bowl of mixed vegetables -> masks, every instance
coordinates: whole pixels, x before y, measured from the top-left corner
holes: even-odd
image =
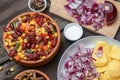
[[[4,45],[5,48],[8,53],[9,57],[13,59],[18,63],[24,66],[29,67],[34,67],[43,65],[49,62],[56,54],[58,50],[60,43],[60,32],[59,28],[57,24],[52,18],[45,14],[41,13],[29,12],[27,12],[20,15],[19,15],[10,21],[6,27],[4,27],[3,41]]]
[[[50,80],[48,76],[44,73],[38,70],[30,69],[31,70],[26,70],[21,72],[14,77],[14,80]]]

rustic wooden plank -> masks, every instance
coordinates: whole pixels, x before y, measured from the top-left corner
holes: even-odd
[[[1,12],[6,9],[16,1],[17,0],[0,0],[0,12]],[[9,5],[9,6],[8,7],[8,5]]]
[[[4,22],[4,24],[8,23],[9,19],[10,20],[19,14],[26,11],[29,11],[27,4],[28,0],[21,0],[23,1],[19,0],[15,2],[11,5],[9,6],[8,4],[9,7],[5,10],[1,12],[0,13],[0,19],[1,17],[0,21],[0,25],[2,25]]]
[[[7,55],[7,53],[4,48],[3,43],[3,39],[2,41],[3,35],[3,29],[5,25],[4,24],[0,26],[0,40],[1,38],[0,42],[1,46],[0,44],[0,65],[7,61],[9,58]]]

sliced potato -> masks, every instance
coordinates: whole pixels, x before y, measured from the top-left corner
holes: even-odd
[[[103,47],[103,51],[105,54],[109,62],[110,60],[111,62],[110,52],[111,54],[112,46],[110,45],[106,45],[108,46]]]
[[[119,73],[120,69],[120,61],[114,60],[113,60],[109,62],[107,71],[109,76],[112,78],[119,78],[120,76],[120,71]]]
[[[120,47],[116,46],[114,46],[113,45],[112,50],[110,54],[110,57],[116,60],[120,60]]]
[[[100,80],[107,80],[105,75],[102,73],[101,72],[99,79]]]
[[[93,53],[92,57],[97,61],[93,61],[96,68],[97,67],[101,67],[106,65],[108,60],[107,59],[105,54],[103,53],[102,57],[95,56],[97,55]]]
[[[99,48],[100,47],[104,47],[108,44],[104,41],[98,41],[95,46],[93,53],[97,53],[97,52]]]
[[[108,66],[107,65],[100,67],[96,67],[97,72],[101,73],[106,71]]]

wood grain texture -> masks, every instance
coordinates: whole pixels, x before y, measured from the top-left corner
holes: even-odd
[[[114,38],[119,28],[120,22],[119,23],[120,19],[120,8],[119,10],[120,3],[116,1],[112,0],[107,0],[113,3],[117,8],[118,13],[116,21],[112,24],[110,25],[105,24],[103,28],[102,28],[97,31],[95,31],[92,25],[84,26],[83,27],[85,28],[93,31],[107,36]],[[75,19],[71,17],[67,11],[65,10],[64,5],[68,4],[69,3],[65,0],[51,0],[51,5],[50,12],[63,18],[72,22],[78,22],[76,21],[75,20]],[[95,0],[100,3],[104,3],[105,0]],[[58,3],[60,4],[55,4]]]
[[[30,11],[27,6],[27,4],[28,0],[0,0],[0,45],[1,43],[0,48],[0,66],[4,67],[3,68],[2,72],[1,70],[0,73],[0,80],[12,80],[15,75],[24,70],[28,69],[30,68],[26,68],[21,66],[14,62],[9,60],[9,57],[8,57],[6,52],[3,46],[2,35],[3,37],[3,29],[6,24],[13,18],[18,15],[24,12]],[[61,43],[59,51],[52,61],[49,61],[51,62],[41,67],[35,68],[36,69],[40,70],[44,72],[49,76],[51,80],[57,80],[57,69],[58,63],[63,53],[73,42],[69,41],[66,39],[65,38],[63,34],[63,29],[65,25],[69,23],[69,22],[61,18],[50,13],[49,10],[51,3],[50,5],[50,0],[47,0],[48,3],[47,8],[44,12],[45,13],[52,17],[58,24],[60,28],[61,32]],[[84,31],[83,38],[89,36],[95,35],[99,35],[101,34],[97,34],[89,31],[85,29],[83,29]],[[16,68],[15,69],[15,71],[10,74],[12,75],[7,75],[4,73],[12,67]],[[120,30],[118,30],[118,32],[115,38],[116,39],[119,41],[120,41]]]

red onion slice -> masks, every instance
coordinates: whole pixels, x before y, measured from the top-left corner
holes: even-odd
[[[67,61],[65,62],[64,67],[65,73],[62,73],[62,76],[63,80],[86,80],[86,78],[90,78],[88,79],[91,80],[96,77],[99,77],[97,76],[98,74],[95,69],[93,62],[92,55],[92,51],[93,53],[92,49],[81,47],[79,46],[77,51],[72,55],[71,55]]]

